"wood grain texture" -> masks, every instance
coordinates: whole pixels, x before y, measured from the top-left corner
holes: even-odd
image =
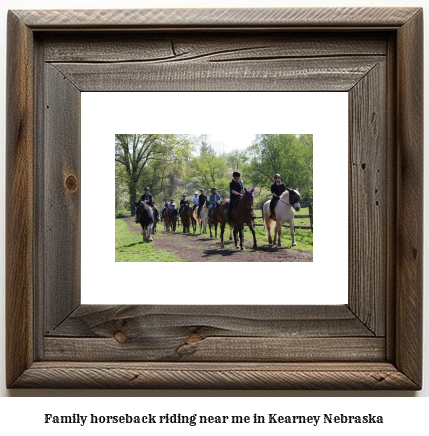
[[[146,63],[142,62],[105,64],[89,63],[54,63],[55,67],[60,71],[77,87],[83,91],[91,92],[102,91],[244,91],[250,90],[269,91],[348,91],[372,69],[375,63],[382,62],[381,58],[373,56],[368,58],[362,57],[335,57],[315,59],[309,58],[281,60],[275,59],[248,60],[239,62],[224,62],[218,61],[206,62]]]
[[[230,61],[264,59],[299,58],[311,57],[315,58],[349,56],[385,55],[387,51],[386,38],[378,34],[363,35],[357,40],[355,36],[348,33],[339,33],[336,37],[329,34],[293,34],[277,32],[249,32],[213,34],[202,33],[182,34],[171,33],[153,34],[108,34],[101,32],[88,37],[79,33],[65,37],[53,37],[49,33],[43,35],[46,62],[80,63],[87,62],[92,63],[147,62],[218,61]],[[109,49],[105,52],[107,40]]]
[[[9,15],[7,176],[8,220],[7,321],[8,387],[302,389],[417,389],[421,388],[422,209],[407,209],[407,202],[423,204],[422,131],[422,11],[415,8],[363,8],[199,10],[85,11],[20,11]],[[84,90],[106,91],[207,90],[271,91],[276,90],[350,91],[351,256],[349,306],[309,307],[185,307],[137,306],[79,307],[79,142],[80,92]],[[397,206],[385,205],[393,191]],[[65,215],[65,227],[60,229],[57,219]],[[64,233],[67,242],[65,252],[60,242]]]
[[[324,360],[337,361],[383,361],[385,354],[385,338],[376,338],[346,306],[146,306],[100,306],[81,306],[48,335],[45,341],[45,360],[87,361],[114,360],[120,359],[125,350],[130,361],[318,361]]]
[[[198,333],[191,333],[187,336],[182,334],[179,329],[171,329],[171,335],[163,337],[159,332],[154,333],[150,330],[145,336],[135,337],[128,337],[122,331],[118,331],[109,339],[65,338],[46,338],[44,360],[61,361],[79,361],[83,362],[120,361],[126,355],[129,362],[137,361],[172,362],[280,362],[319,362],[323,361],[338,362],[383,362],[385,358],[385,338],[353,338],[341,337],[337,338],[311,337],[284,338],[239,336],[235,337],[223,337],[219,335],[200,337]]]
[[[237,27],[244,28],[279,27],[283,29],[298,28],[321,28],[328,27],[363,28],[372,27],[385,28],[401,26],[411,18],[418,10],[417,8],[338,8],[307,8],[263,9],[257,8],[237,9],[150,9],[128,10],[48,10],[14,11],[29,28],[41,30],[46,29],[116,29],[153,29],[159,27],[165,28],[170,26],[179,29],[225,27],[229,29]]]
[[[398,31],[398,44],[397,75],[400,86],[397,96],[398,117],[397,122],[398,172],[397,186],[398,190],[397,217],[397,261],[396,266],[397,290],[397,332],[396,339],[398,368],[420,385],[422,380],[422,322],[423,300],[423,207],[424,203],[423,184],[423,79],[423,13],[421,10],[415,17]],[[415,207],[409,208],[410,198]]]
[[[106,389],[110,388],[123,389],[245,389],[251,390],[262,389],[310,389],[314,390],[333,389],[343,390],[360,389],[382,390],[395,389],[416,389],[416,385],[389,363],[299,363],[271,363],[267,364],[257,363],[227,363],[223,364],[207,363],[183,363],[172,366],[171,363],[120,363],[116,362],[94,363],[41,362],[36,363],[16,381],[14,387],[49,388],[89,388]]]
[[[6,114],[6,202],[8,206],[6,212],[6,332],[7,339],[6,348],[7,369],[5,382],[9,385],[32,364],[33,358],[33,241],[34,234],[33,223],[33,120],[33,53],[31,32],[10,12],[8,18],[7,65],[7,97],[8,107]]]
[[[349,290],[349,307],[367,327],[377,335],[385,336],[386,274],[387,222],[393,218],[386,214],[388,201],[386,186],[388,171],[386,156],[386,113],[385,109],[386,95],[386,66],[385,62],[380,62],[358,83],[352,89],[349,94],[349,247]]]
[[[179,306],[159,305],[143,306],[137,305],[125,306],[82,305],[47,335],[51,336],[72,337],[112,338],[117,331],[123,331],[129,339],[137,339],[150,336],[167,337],[175,332],[186,337],[192,334],[197,334],[202,338],[215,335],[221,337],[322,337],[366,337],[375,335],[344,305],[330,306],[202,306]]]
[[[45,75],[44,117],[45,121],[45,149],[49,150],[44,154],[42,166],[44,177],[43,185],[44,197],[43,211],[44,223],[43,233],[39,235],[45,242],[40,246],[41,252],[37,254],[45,259],[44,280],[45,309],[44,324],[45,332],[50,330],[64,320],[80,303],[80,188],[80,91],[72,84],[52,65],[45,64]]]

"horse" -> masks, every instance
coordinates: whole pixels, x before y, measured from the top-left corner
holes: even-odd
[[[211,210],[211,216],[208,220],[210,235],[211,239],[213,237],[212,232],[212,226],[214,227],[215,233],[215,240],[217,237],[217,228],[219,223],[220,225],[221,221],[219,216],[219,212],[222,207],[222,204],[218,203],[214,205],[214,206]]]
[[[153,206],[151,206],[153,213],[154,219],[154,223],[152,231],[152,234],[155,235],[156,233],[156,227],[158,222],[160,221],[159,214],[158,210]]]
[[[197,222],[194,216],[194,212],[197,206],[195,207],[191,208],[190,215],[190,221],[192,225],[194,235],[196,232]]]
[[[208,207],[206,204],[202,206],[200,213],[200,217],[199,219],[197,215],[198,209],[197,207],[194,211],[193,216],[196,222],[199,225],[200,229],[200,233],[206,234],[207,233],[208,215]]]
[[[274,209],[274,218],[270,219],[270,200],[265,203],[263,207],[264,226],[268,239],[269,244],[275,244],[278,237],[278,247],[282,246],[281,238],[282,226],[286,222],[288,222],[290,227],[290,232],[292,240],[292,246],[296,246],[294,230],[294,210],[299,211],[301,207],[299,202],[300,200],[300,195],[297,189],[293,190],[288,188],[280,197]],[[274,229],[274,239],[272,239],[271,233]]]
[[[253,194],[254,188],[251,190],[245,190],[244,196],[240,198],[234,210],[232,219],[229,223],[233,230],[235,247],[238,249],[237,240],[237,233],[239,233],[240,241],[240,249],[244,251],[243,243],[244,237],[244,224],[246,224],[252,232],[253,238],[253,248],[257,248],[256,237],[253,222],[253,201],[254,197]],[[227,223],[225,210],[223,206],[219,212],[219,216],[221,219],[221,248],[224,248],[224,231]]]
[[[190,217],[191,211],[189,205],[190,204],[186,204],[182,207],[181,216],[181,220],[183,228],[183,233],[190,233]]]
[[[165,227],[167,232],[169,232],[171,227],[172,232],[176,232],[176,226],[179,214],[177,208],[173,208],[175,209],[167,209],[164,213],[163,218]]]
[[[143,242],[150,242],[154,240],[151,235],[154,223],[154,216],[152,208],[143,201],[139,201],[135,201],[136,209],[136,222],[140,224],[142,228]]]

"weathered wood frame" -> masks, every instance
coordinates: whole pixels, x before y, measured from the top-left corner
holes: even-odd
[[[7,124],[7,220],[6,227],[7,289],[7,387],[24,387],[85,388],[374,389],[421,389],[422,382],[423,148],[423,113],[422,10],[414,8],[323,8],[309,9],[74,11],[15,11],[8,14]],[[87,90],[168,90],[218,90],[241,91],[336,90],[349,92],[349,303],[345,306],[133,306],[113,307],[80,305],[80,92]],[[142,35],[156,45],[159,38],[162,52],[159,59],[151,59],[150,44],[137,50],[144,59],[125,59],[128,44],[138,44]],[[284,52],[283,37],[298,42],[297,52]],[[263,38],[267,45],[243,47],[244,39]],[[331,38],[321,54],[316,38]],[[283,80],[291,67],[298,80]],[[166,57],[162,41],[169,41],[171,53]],[[210,44],[226,44],[228,49],[212,50]],[[340,53],[329,53],[329,46],[339,47]],[[283,62],[294,58],[300,61],[294,66]],[[300,50],[299,35],[308,43]],[[386,52],[377,52],[381,38]],[[328,72],[322,58],[328,58],[331,67]],[[135,67],[144,79],[135,81]],[[244,66],[253,78],[245,81]],[[199,54],[198,38],[206,45]]]

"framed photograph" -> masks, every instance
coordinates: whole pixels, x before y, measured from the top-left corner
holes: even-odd
[[[7,384],[8,388],[227,389],[378,389],[419,390],[422,385],[423,206],[423,11],[417,8],[296,8],[292,9],[95,10],[13,11],[8,12],[6,196],[6,248]],[[338,183],[347,186],[347,198],[335,198],[335,186],[319,187],[319,203],[332,204],[332,222],[316,231],[330,233],[330,243],[336,244],[335,207],[348,208],[348,255],[327,254],[322,243],[310,267],[315,269],[321,256],[330,259],[322,277],[313,286],[319,294],[328,292],[331,281],[348,269],[343,287],[348,301],[343,304],[323,304],[307,299],[305,304],[289,304],[269,298],[269,286],[299,292],[299,278],[292,262],[280,264],[279,273],[273,277],[262,271],[258,282],[228,281],[221,285],[237,298],[231,303],[217,300],[216,289],[210,290],[212,300],[154,301],[144,296],[158,292],[151,277],[133,276],[130,287],[141,281],[146,288],[140,304],[83,302],[84,275],[91,275],[91,259],[82,250],[82,230],[88,221],[103,221],[103,184],[93,194],[93,211],[83,213],[83,197],[89,195],[82,168],[88,163],[82,129],[89,117],[82,104],[86,92],[107,96],[119,93],[160,94],[206,93],[206,100],[219,94],[252,93],[270,94],[280,99],[294,93],[347,93],[348,158]],[[327,172],[335,172],[329,157],[321,161]],[[97,278],[104,272],[96,270],[91,287],[98,287]],[[256,293],[267,298],[253,299]],[[346,258],[348,266],[338,266]],[[91,167],[97,173],[97,161]]]

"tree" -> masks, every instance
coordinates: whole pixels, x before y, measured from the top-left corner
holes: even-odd
[[[135,214],[134,200],[137,199],[137,188],[143,172],[147,168],[150,163],[154,162],[154,169],[157,161],[161,165],[167,165],[189,157],[193,144],[194,139],[188,135],[172,134],[115,134],[115,161],[124,166],[128,179],[128,188],[129,200],[131,207],[131,215]]]
[[[300,189],[301,196],[312,196],[312,160],[313,156],[312,135],[276,134],[261,134],[256,136],[254,144],[247,149],[251,156],[248,172],[253,185],[263,188],[269,189],[273,181],[273,177],[275,173],[281,174],[282,180],[287,187]]]
[[[207,189],[210,189],[217,184],[220,180],[224,178],[226,174],[227,167],[224,156],[219,154],[213,146],[207,142],[207,135],[200,135],[200,154],[192,159],[191,164],[192,170],[190,174],[190,178],[201,186]]]

